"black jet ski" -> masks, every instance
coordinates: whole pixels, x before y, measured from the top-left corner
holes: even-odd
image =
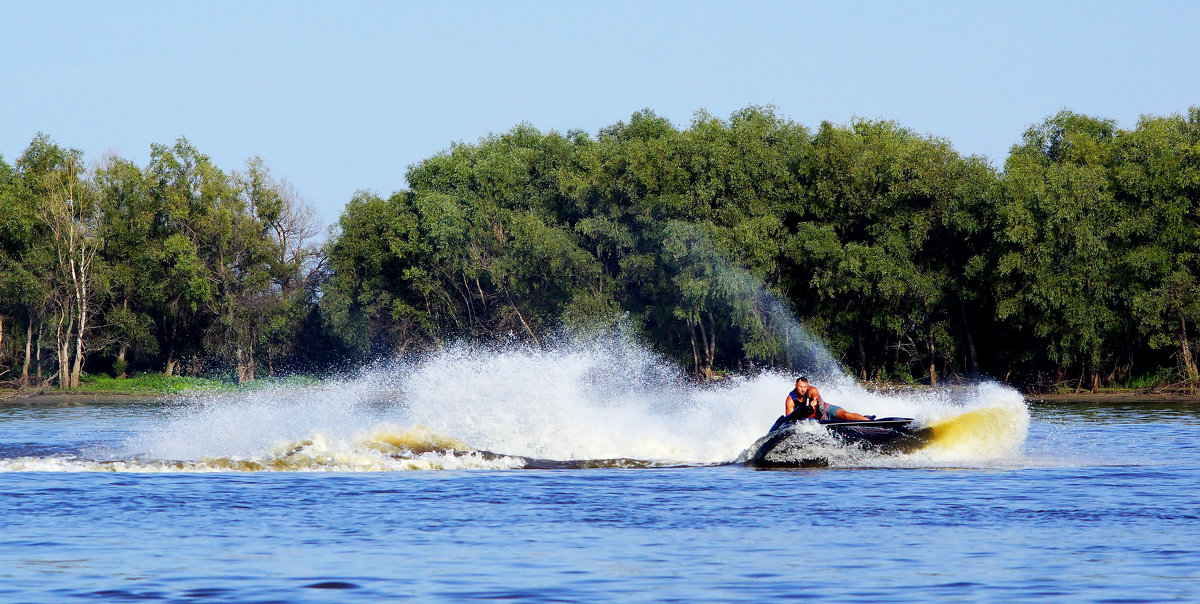
[[[852,447],[882,453],[908,452],[919,448],[928,442],[929,429],[912,427],[913,418],[891,417],[876,419],[868,420],[843,420],[781,419],[766,436],[760,438],[750,450],[746,464],[758,467],[816,467],[829,465],[828,452],[831,447],[840,448]],[[814,430],[818,425],[826,430]]]

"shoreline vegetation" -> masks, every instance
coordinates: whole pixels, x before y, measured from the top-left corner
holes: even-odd
[[[809,128],[754,105],[723,119],[701,111],[682,129],[646,109],[595,133],[542,131],[526,124],[442,151],[405,169],[406,188],[386,196],[363,190],[350,199],[325,240],[312,208],[289,183],[273,176],[262,158],[250,158],[239,170],[225,171],[183,137],[172,145],[154,144],[144,167],[110,153],[89,165],[81,154],[40,133],[11,164],[0,157],[0,387],[92,391],[175,387],[107,384],[88,375],[208,378],[220,384],[316,374],[374,359],[421,354],[457,341],[514,342],[540,347],[566,333],[622,333],[709,381],[768,367],[795,371],[839,364],[862,383],[959,383],[989,376],[1027,392],[1103,392],[1117,388],[1200,391],[1200,106],[1169,116],[1144,115],[1133,128],[1065,110],[1032,125],[1018,138],[1003,166],[957,152],[949,141],[886,121],[864,120]]]
[[[79,388],[64,389],[51,386],[40,388],[0,388],[0,404],[39,400],[56,401],[66,401],[72,398],[121,401],[189,394],[250,392],[274,386],[298,386],[319,384],[323,381],[317,377],[299,375],[282,378],[263,378],[241,385],[232,382],[209,378],[178,376],[169,377],[156,373],[147,373],[125,378],[115,378],[105,375],[96,376],[83,374]]]
[[[0,388],[0,407],[45,407],[108,404],[168,400],[173,396],[203,393],[223,393],[252,392],[268,386],[290,385],[299,386],[321,384],[322,379],[309,376],[295,376],[283,379],[263,379],[247,385],[212,379],[175,376],[169,379],[159,374],[148,374],[120,380],[105,376],[85,376],[80,388],[68,390],[54,388],[36,389],[22,389]],[[1107,388],[1098,392],[1075,390],[1065,387],[1047,391],[1022,391],[1022,396],[1031,404],[1121,404],[1130,403],[1200,404],[1200,394],[1182,386],[1163,385],[1149,388]],[[944,384],[940,387],[926,384],[868,382],[861,385],[869,391],[887,394],[919,393],[939,388],[955,388],[964,384]]]

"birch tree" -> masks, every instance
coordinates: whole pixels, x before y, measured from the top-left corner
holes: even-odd
[[[93,302],[96,292],[94,285],[97,254],[101,242],[100,233],[104,217],[82,163],[81,152],[73,150],[66,154],[65,161],[46,175],[47,200],[40,216],[52,234],[51,243],[57,263],[56,283],[58,318],[56,331],[59,354],[59,382],[61,387],[72,389],[79,387],[82,365],[87,349],[87,340],[93,317]]]

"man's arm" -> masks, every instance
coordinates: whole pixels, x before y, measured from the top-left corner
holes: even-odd
[[[792,398],[789,394],[785,401],[785,415],[790,415],[794,410],[795,406]]]

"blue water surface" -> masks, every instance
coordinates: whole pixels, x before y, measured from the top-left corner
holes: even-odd
[[[789,599],[900,601],[943,599],[991,600],[1193,601],[1200,597],[1200,414],[1195,406],[1149,404],[1098,408],[1034,407],[1025,459],[992,467],[757,470],[741,466],[619,469],[427,471],[355,473],[317,472],[240,472],[218,473],[0,472],[0,601],[43,601],[151,599],[230,602],[510,599],[525,601],[763,601]],[[27,455],[71,453],[123,435],[109,408],[0,409],[0,447]],[[127,419],[154,413],[143,407],[128,407]]]

